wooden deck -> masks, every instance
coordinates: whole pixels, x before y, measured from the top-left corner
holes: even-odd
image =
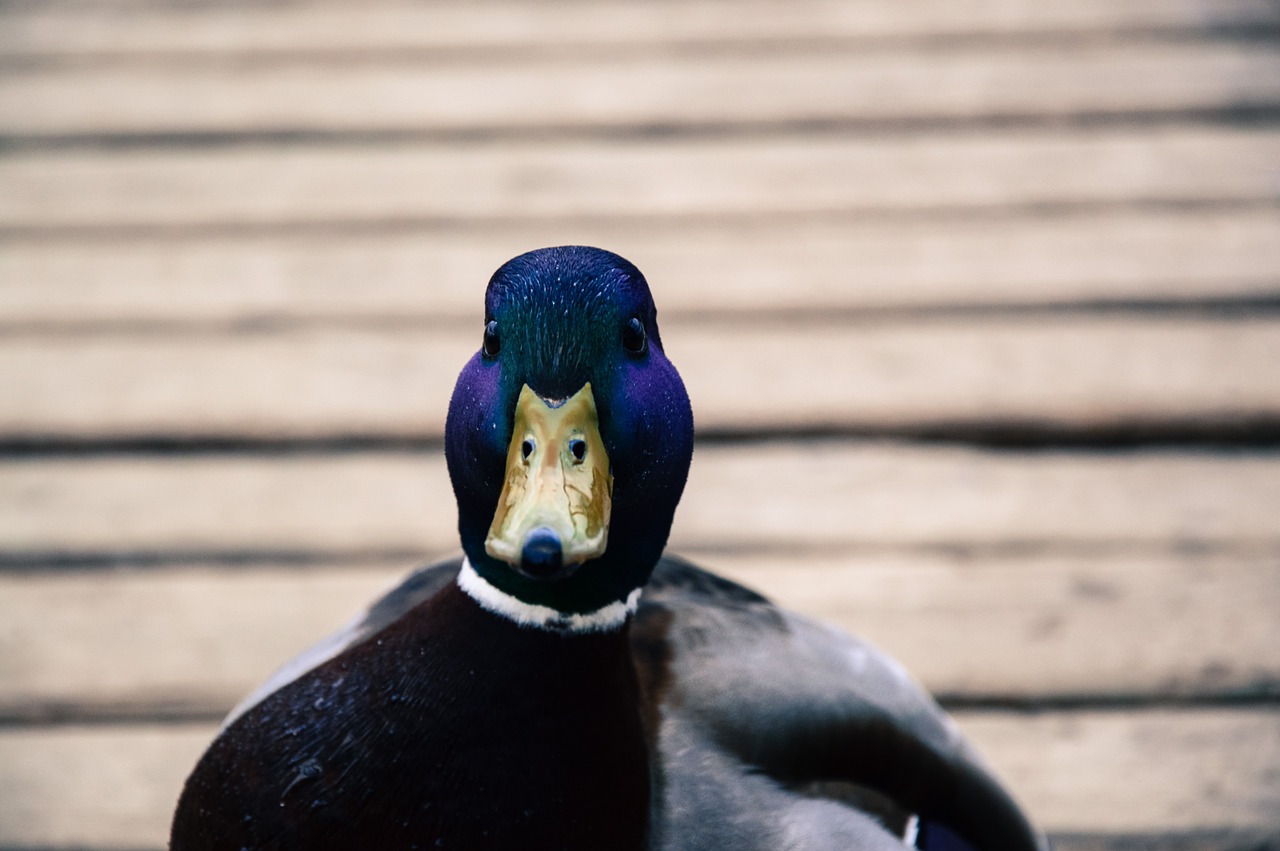
[[[613,248],[647,272],[662,312],[667,349],[688,379],[700,440],[672,548],[883,645],[945,701],[1061,849],[1280,849],[1280,8],[1267,0],[582,0],[469,4],[12,0],[0,6],[0,851],[162,849],[179,785],[226,709],[285,658],[333,628],[410,567],[455,548],[454,514],[439,441],[456,370],[479,343],[481,291],[495,266],[528,247],[573,242]]]

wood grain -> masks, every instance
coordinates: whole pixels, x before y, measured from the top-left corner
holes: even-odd
[[[1280,805],[1280,785],[1274,771],[1275,754],[1280,750],[1280,715],[1271,710],[1167,711],[1058,713],[1036,716],[966,712],[957,714],[962,728],[975,740],[1040,825],[1051,831],[1108,830],[1119,832],[1158,832],[1207,826],[1245,831],[1274,825],[1274,813]],[[170,815],[182,781],[215,730],[209,724],[192,725],[0,730],[0,842],[13,847],[116,847],[158,849],[164,847]],[[1098,777],[1124,777],[1123,784],[1099,784]]]
[[[359,231],[324,235],[219,235],[121,240],[0,241],[0,323],[14,330],[33,324],[68,330],[121,322],[127,329],[146,323],[248,323],[281,320],[471,322],[480,310],[483,286],[494,269],[514,254],[539,246],[585,242],[614,250],[637,263],[651,283],[663,316],[765,311],[896,310],[1132,302],[1170,303],[1276,297],[1280,257],[1280,209],[1266,207],[1213,210],[1099,210],[1050,216],[958,217],[944,221],[796,220],[779,217],[729,223],[524,223],[444,234],[425,229],[374,234]]]
[[[233,224],[244,231],[288,224],[342,228],[354,225],[501,222],[542,219],[756,216],[767,213],[888,215],[991,210],[1011,206],[1052,209],[1076,205],[1213,204],[1271,201],[1280,190],[1268,176],[1274,165],[1280,130],[1182,128],[1161,130],[1035,131],[890,138],[689,139],[676,146],[663,141],[575,142],[506,142],[327,148],[129,150],[107,153],[18,154],[0,159],[0,226],[16,234],[75,227],[127,233],[131,229],[184,230]]]
[[[1104,40],[1101,44],[1008,45],[996,50],[927,45],[927,53],[804,48],[764,52],[622,56],[606,53],[573,59],[560,53],[521,62],[401,63],[396,62],[211,64],[178,63],[161,71],[149,65],[106,68],[72,66],[0,77],[0,134],[98,134],[330,132],[523,130],[602,127],[623,128],[849,122],[877,129],[885,122],[939,123],[1111,115],[1131,120],[1134,115],[1273,107],[1280,104],[1280,53],[1271,44],[1194,42],[1114,44]]]
[[[973,559],[956,554],[833,553],[706,555],[699,561],[774,598],[779,604],[830,622],[877,644],[903,663],[932,693],[949,698],[1024,701],[1152,701],[1280,693],[1280,624],[1270,615],[1280,607],[1280,554],[1235,557],[1186,554],[1081,557],[1026,554]],[[406,572],[407,563],[307,569],[265,565],[250,571],[181,564],[149,570],[0,576],[0,717],[38,722],[63,717],[217,716],[224,713],[279,665],[343,624]]]
[[[1143,317],[1028,317],[1015,315],[887,323],[838,317],[785,323],[676,320],[665,324],[666,351],[681,368],[703,433],[825,428],[879,431],[962,428],[1043,429],[1084,433],[1176,423],[1208,429],[1280,417],[1280,324],[1273,318],[1227,320]],[[456,373],[478,348],[479,322],[382,329],[307,327],[252,333],[57,336],[0,337],[0,436],[261,438],[353,436],[440,437]]]
[[[1187,552],[1160,556],[1050,556],[1030,554],[975,557],[947,554],[706,555],[701,561],[717,571],[763,591],[780,604],[833,623],[882,647],[901,662],[935,694],[951,698],[1124,700],[1280,693],[1279,624],[1268,613],[1280,610],[1280,556],[1205,556]]]
[[[673,547],[701,552],[769,547],[949,548],[980,553],[1005,551],[1168,552],[1190,547],[1271,553],[1280,537],[1280,453],[1153,450],[1091,453],[1060,451],[1021,453],[836,441],[795,442],[700,447],[673,530]],[[346,557],[359,552],[389,553],[408,559],[456,548],[455,505],[440,454],[386,451],[314,455],[167,456],[6,459],[0,462],[0,551],[9,559],[43,554],[188,553],[222,556],[277,552]]]
[[[12,848],[89,848],[166,849],[168,828],[182,783],[212,736],[213,727],[204,725],[122,727],[80,727],[33,729],[0,729],[0,844]]]
[[[1051,714],[1012,718],[959,712],[958,720],[1036,819],[1049,830],[1079,829],[1086,823],[1096,830],[1185,830],[1197,827],[1275,827],[1275,813],[1280,810],[1280,779],[1273,768],[1280,750],[1280,714],[1270,709],[1203,711],[1154,710],[1136,714],[1099,712]],[[1121,782],[1100,782],[1100,778],[1122,778]]]
[[[156,4],[141,13],[126,3],[62,3],[14,4],[6,8],[5,27],[0,28],[0,57],[123,57],[184,54],[271,55],[279,52],[370,51],[457,52],[535,47],[564,49],[645,47],[662,50],[677,46],[805,39],[869,39],[979,35],[1207,29],[1276,22],[1275,8],[1253,0],[1132,0],[1122,4],[1093,0],[1049,4],[1017,0],[918,0],[908,7],[890,0],[812,0],[783,4],[759,0],[694,0],[680,4],[678,15],[665,0],[619,4],[569,2],[543,8],[508,0],[493,0],[460,8],[385,2],[362,4],[358,11],[337,3],[203,4]]]

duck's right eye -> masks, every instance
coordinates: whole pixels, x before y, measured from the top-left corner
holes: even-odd
[[[496,320],[491,320],[486,323],[483,336],[482,347],[482,351],[485,356],[491,358],[496,357],[500,351],[501,345],[498,329],[498,324]]]
[[[633,355],[643,355],[647,348],[647,338],[644,325],[640,317],[632,316],[623,328],[622,340],[623,348]]]

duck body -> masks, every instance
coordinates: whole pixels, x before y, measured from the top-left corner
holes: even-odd
[[[336,635],[299,657],[236,708],[186,782],[170,832],[172,851],[264,849],[409,849],[743,851],[928,848],[932,851],[1033,851],[1041,840],[939,708],[894,662],[856,639],[783,611],[753,592],[662,553],[691,460],[693,423],[688,397],[662,346],[647,282],[628,261],[598,249],[571,247],[529,252],[502,266],[488,284],[482,349],[463,367],[450,407],[445,442],[464,556],[417,571]]]
[[[434,847],[554,849],[647,848],[654,851],[900,849],[914,816],[919,849],[1038,848],[1039,838],[942,710],[891,658],[851,636],[780,609],[758,594],[674,557],[663,557],[625,629],[572,637],[504,623],[498,626],[457,588],[461,558],[422,568],[379,600],[342,632],[302,656],[236,709],[188,781],[175,821],[173,849]],[[921,834],[965,838],[926,844]]]

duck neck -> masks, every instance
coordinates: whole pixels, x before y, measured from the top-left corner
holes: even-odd
[[[443,788],[436,794],[457,797],[455,810],[477,813],[476,824],[489,833],[511,829],[513,847],[541,847],[520,843],[540,835],[552,848],[643,848],[647,829],[650,789],[649,762],[626,618],[614,628],[570,631],[524,626],[491,611],[457,585],[450,585],[421,611],[414,642],[431,643],[431,658],[441,666],[430,678],[429,688],[451,690],[450,700],[433,699],[432,725],[448,731],[452,744],[442,758],[457,765],[443,768],[438,777],[472,777],[478,788]],[[501,841],[485,847],[509,847]]]

